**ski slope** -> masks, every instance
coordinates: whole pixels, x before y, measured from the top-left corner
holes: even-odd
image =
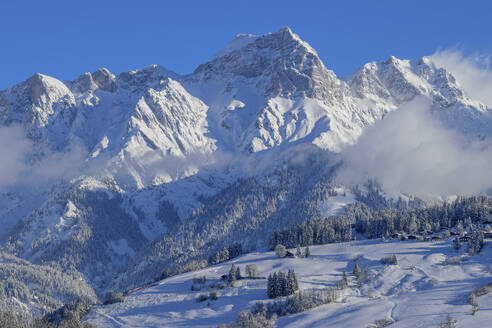
[[[257,301],[266,301],[266,280],[239,280],[236,286],[218,290],[219,298],[215,301],[196,302],[195,298],[201,294],[208,294],[210,287],[197,292],[191,291],[193,277],[207,276],[207,285],[216,281],[229,270],[232,262],[240,267],[243,274],[245,265],[254,263],[258,266],[260,276],[266,276],[275,271],[286,271],[292,267],[298,275],[301,289],[330,287],[340,280],[344,270],[349,274],[349,288],[346,292],[344,300],[319,307],[303,313],[279,318],[276,327],[367,327],[379,319],[390,318],[395,322],[389,327],[437,327],[449,313],[458,322],[457,327],[487,327],[492,319],[492,295],[479,296],[479,310],[474,316],[467,300],[469,295],[475,288],[485,285],[492,280],[491,245],[487,243],[481,253],[471,257],[465,254],[465,246],[458,252],[453,249],[451,241],[426,242],[416,241],[390,241],[370,240],[311,247],[311,258],[277,258],[273,252],[265,252],[246,254],[234,260],[201,270],[165,279],[154,286],[128,295],[123,303],[94,307],[85,319],[97,327],[212,327],[234,320],[240,311],[249,308]],[[359,288],[352,274],[355,257],[361,267],[369,266],[370,280]],[[382,265],[379,261],[382,257],[396,253],[399,263],[395,265]],[[445,260],[459,257],[461,264],[446,265]]]

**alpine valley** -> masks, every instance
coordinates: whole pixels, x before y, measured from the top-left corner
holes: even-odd
[[[107,292],[124,292],[165,279],[164,284],[143,293],[139,304],[135,293],[123,304],[96,308],[86,317],[97,327],[140,327],[213,326],[234,320],[238,312],[252,307],[232,290],[226,289],[233,305],[224,303],[221,309],[197,312],[201,319],[210,315],[214,320],[191,320],[193,309],[172,319],[159,317],[151,293],[182,301],[189,307],[198,306],[184,281],[199,275],[210,275],[230,267],[228,260],[238,257],[238,263],[257,263],[265,276],[284,265],[266,252],[276,247],[272,235],[281,238],[280,231],[333,217],[323,244],[384,237],[406,228],[382,228],[381,232],[362,226],[360,212],[375,220],[386,216],[377,211],[414,213],[418,220],[411,233],[429,229],[429,236],[447,225],[450,230],[459,224],[473,233],[466,220],[470,216],[474,227],[489,220],[492,201],[487,196],[454,199],[448,203],[437,198],[424,201],[408,193],[392,199],[373,180],[356,187],[339,182],[336,175],[343,165],[343,150],[356,144],[365,130],[416,99],[428,101],[430,115],[448,130],[472,143],[492,141],[492,108],[469,95],[452,73],[439,66],[430,56],[411,61],[391,57],[382,62],[369,62],[348,77],[340,78],[321,61],[316,51],[288,28],[263,35],[240,34],[209,61],[198,66],[192,74],[182,76],[156,65],[114,75],[105,67],[65,82],[37,73],[21,83],[0,92],[0,145],[9,150],[9,159],[0,159],[17,167],[16,173],[0,181],[0,308],[40,317],[82,297],[94,304],[103,301]],[[361,261],[371,266],[372,285],[344,292],[345,298],[360,300],[362,311],[380,311],[380,319],[392,313],[391,321],[406,327],[415,322],[405,317],[404,310],[394,308],[400,293],[422,292],[443,281],[436,264],[452,256],[452,241],[442,241],[439,247],[423,241],[422,252],[408,240],[396,246],[364,240],[339,253],[334,245],[312,248],[318,262],[325,252],[336,266],[319,263],[312,268],[294,263],[290,266],[300,273],[301,286],[316,287],[316,270],[323,270],[328,285],[355,255],[363,253]],[[491,252],[487,250],[462,266],[446,266],[458,287],[472,290],[486,279],[492,280],[491,266],[479,260]],[[332,319],[344,307],[338,302],[331,315],[314,311],[313,317],[284,317],[276,324],[288,327],[337,325]],[[400,257],[415,251],[416,255],[402,261],[407,267],[389,272],[374,261],[392,251]],[[266,286],[240,284],[239,293],[246,293],[248,302],[267,297],[248,290]],[[131,315],[131,303],[139,313],[153,313],[154,321],[142,322]],[[462,205],[469,211],[447,217],[443,222],[441,214]],[[352,325],[364,327],[374,322],[362,319]],[[285,239],[279,239],[288,249],[297,246]],[[430,323],[435,324],[446,316],[442,313]],[[428,210],[430,214],[421,220],[420,212]],[[179,310],[163,306],[165,313]],[[301,246],[320,243],[302,241]]]

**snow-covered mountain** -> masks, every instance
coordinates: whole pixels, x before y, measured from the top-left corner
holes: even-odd
[[[1,232],[2,244],[9,251],[36,264],[52,264],[60,268],[79,271],[99,291],[103,291],[113,277],[130,263],[136,275],[151,263],[160,271],[163,262],[177,260],[184,249],[214,250],[223,245],[183,245],[184,226],[193,226],[193,233],[219,232],[223,242],[229,242],[243,233],[249,248],[264,246],[254,232],[269,222],[279,225],[296,223],[305,217],[282,215],[308,196],[316,203],[303,206],[299,213],[309,213],[310,217],[323,216],[318,207],[328,196],[332,183],[330,176],[337,164],[337,153],[355,142],[365,129],[417,96],[431,98],[435,114],[445,125],[470,138],[483,140],[492,137],[492,110],[479,101],[470,99],[451,73],[435,66],[431,59],[425,57],[416,61],[402,60],[392,57],[381,63],[368,63],[350,76],[342,79],[325,66],[314,49],[287,27],[276,32],[258,36],[240,34],[209,61],[199,66],[192,74],[181,76],[156,65],[115,75],[103,68],[66,82],[41,74],[35,74],[24,82],[0,92],[0,128],[20,126],[30,145],[22,164],[42,176],[47,171],[35,168],[50,166],[55,172],[60,164],[68,162],[72,169],[61,180],[51,173],[47,182],[33,186],[25,181],[4,187],[1,196],[0,222],[8,229]],[[265,193],[242,212],[225,213],[212,205],[249,202],[248,193],[260,190]],[[156,256],[139,267],[139,259],[146,250],[171,245],[175,247],[165,261]],[[276,204],[264,212],[259,205],[264,199]],[[187,222],[176,235],[165,235],[181,222]],[[240,186],[251,188],[234,194]],[[212,229],[207,221],[219,225]],[[296,167],[289,172],[289,163]],[[250,177],[254,182],[243,184]],[[134,277],[125,277],[136,283]]]
[[[113,76],[106,68],[81,75],[74,81],[64,83],[48,76],[36,74],[24,82],[0,92],[0,122],[2,126],[21,125],[30,139],[36,144],[36,153],[40,156],[50,151],[65,152],[80,144],[87,152],[87,162],[102,158],[109,175],[117,178],[117,182],[126,188],[140,188],[163,183],[196,173],[198,168],[190,162],[207,163],[213,159],[207,155],[218,153],[247,154],[309,141],[325,150],[340,151],[346,145],[355,142],[365,127],[372,124],[400,105],[420,95],[429,97],[439,109],[439,115],[448,126],[466,134],[482,138],[491,136],[491,110],[480,102],[469,98],[451,73],[435,66],[430,59],[425,57],[415,62],[392,57],[381,63],[367,63],[350,77],[340,79],[322,63],[316,51],[288,28],[281,28],[278,32],[257,36],[240,34],[209,61],[201,65],[189,76],[181,76],[155,65]]]

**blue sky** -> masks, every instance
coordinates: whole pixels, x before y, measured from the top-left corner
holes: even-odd
[[[290,1],[255,1],[194,1],[182,0],[168,1],[146,0],[133,1],[93,0],[76,1],[70,0],[18,1],[6,0],[0,2],[0,29],[1,33],[0,64],[0,90],[21,81],[38,71],[64,80],[73,79],[81,73],[105,67],[116,73],[156,63],[182,74],[189,73],[223,47],[238,33],[262,34],[288,26],[316,49],[326,66],[341,76],[349,74],[368,61],[383,60],[392,55],[402,58],[417,58],[443,48],[458,47],[466,54],[479,53],[489,55],[492,51],[492,1],[396,1]]]

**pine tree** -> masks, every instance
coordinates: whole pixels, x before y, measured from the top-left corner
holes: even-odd
[[[348,280],[347,276],[346,271],[343,271],[342,279],[340,285],[342,290],[343,289],[344,289],[348,287]]]
[[[267,297],[270,298],[274,298],[276,297],[274,293],[274,287],[273,278],[272,274],[269,274],[267,282]]]
[[[292,270],[290,269],[289,268],[286,280],[286,288],[285,293],[286,295],[290,295],[294,293],[294,288],[292,274]]]
[[[366,265],[364,269],[363,278],[364,282],[367,282],[369,279],[369,275],[368,266]]]
[[[273,298],[279,297],[281,295],[280,292],[278,276],[277,272],[275,272],[272,277],[272,292]]]
[[[292,294],[299,289],[298,285],[298,281],[295,273],[293,269],[289,269],[287,277],[287,295],[291,295]]]
[[[361,270],[357,263],[355,263],[353,271],[354,276],[358,278],[361,274]]]
[[[310,255],[310,251],[309,246],[306,246],[305,249],[304,255],[306,258],[310,257],[311,253]]]
[[[301,249],[299,244],[297,244],[296,252],[296,256],[300,258],[301,256],[302,258],[302,254]]]
[[[453,245],[455,250],[459,250],[461,246],[461,244],[458,237],[455,237],[454,241],[453,239]]]
[[[237,279],[237,269],[235,265],[236,264],[232,264],[231,268],[228,275],[228,282],[229,282],[231,286],[233,286]]]
[[[287,278],[285,273],[280,271],[277,275],[277,281],[279,293],[277,294],[281,296],[287,296],[288,294],[287,287]]]
[[[478,310],[478,301],[475,293],[473,291],[470,295],[468,300],[470,304],[472,307],[472,314],[475,315],[475,314]]]
[[[293,282],[294,291],[298,291],[299,289],[299,284],[297,276],[294,271],[295,270],[292,270]]]
[[[358,277],[357,275],[357,282],[359,287],[361,287],[363,284],[364,283],[362,274],[361,273]]]
[[[220,252],[216,254],[215,263],[219,263],[224,262],[230,259],[230,257],[229,252],[227,248],[223,248]]]
[[[236,272],[236,280],[240,280],[241,279],[241,275],[240,268],[238,265]]]

